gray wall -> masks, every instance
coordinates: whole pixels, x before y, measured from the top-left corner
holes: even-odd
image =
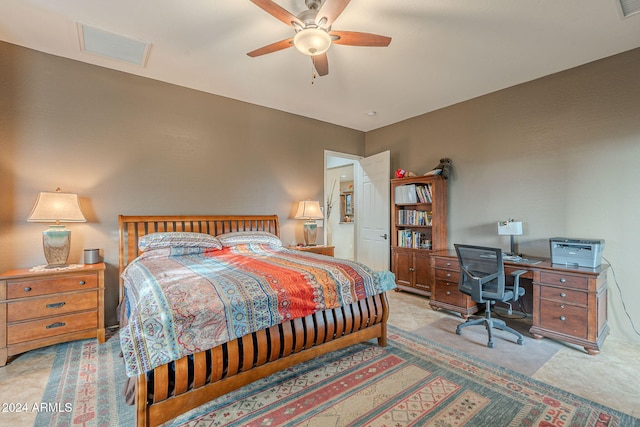
[[[640,328],[640,314],[636,302],[640,301],[640,287],[634,274],[640,255],[640,198],[638,194],[640,181],[640,48],[625,53],[475,99],[383,128],[366,134],[366,150],[367,156],[390,148],[392,155],[392,170],[400,168],[422,174],[437,165],[441,157],[451,157],[455,169],[448,183],[449,209],[449,244],[461,242],[494,245],[509,249],[509,237],[497,235],[496,222],[511,217],[524,221],[524,235],[517,238],[522,253],[549,257],[548,239],[555,236],[606,239],[604,255],[614,267],[615,275],[609,274],[609,319],[613,335],[640,341],[631,326],[621,302],[623,297],[636,327]]]
[[[555,236],[605,238],[605,256],[614,266],[620,292],[610,273],[609,316],[613,334],[639,342],[621,306],[621,291],[636,325],[640,320],[634,302],[640,300],[640,287],[636,285],[633,272],[639,252],[635,241],[640,237],[638,186],[640,182],[640,84],[640,49],[446,108],[365,134],[313,120],[44,54],[0,42],[0,270],[44,264],[40,235],[46,224],[25,222],[38,192],[59,188],[78,193],[89,223],[68,225],[73,232],[70,262],[81,262],[82,248],[95,247],[102,249],[109,267],[107,277],[107,324],[115,323],[114,309],[117,296],[117,214],[278,213],[285,243],[302,240],[300,223],[291,219],[297,200],[308,198],[322,200],[324,149],[367,156],[390,149],[393,169],[400,167],[422,174],[436,165],[441,157],[452,157],[455,171],[449,181],[449,241],[493,244],[508,248],[508,239],[496,235],[496,221],[512,217],[525,221],[525,234],[518,239],[522,253],[548,256],[548,238]]]
[[[0,42],[0,270],[45,264],[40,234],[47,224],[26,222],[39,191],[54,191],[56,187],[80,194],[82,208],[89,222],[67,225],[72,231],[71,263],[81,262],[83,248],[101,248],[109,265],[106,278],[106,324],[115,324],[118,253],[117,215],[125,214],[279,214],[285,244],[303,240],[301,223],[292,219],[298,201],[309,198],[323,200],[324,149],[360,155],[364,154],[364,133],[306,118],[41,53]]]

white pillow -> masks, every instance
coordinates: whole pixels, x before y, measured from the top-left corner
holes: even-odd
[[[225,247],[235,246],[241,244],[251,244],[249,243],[267,244],[278,247],[282,246],[281,240],[274,234],[264,231],[238,231],[236,232],[230,232],[216,236],[221,243]]]
[[[143,252],[156,249],[165,248],[193,248],[222,249],[222,243],[215,237],[205,233],[183,232],[159,232],[145,235],[140,238],[138,244],[139,250]]]

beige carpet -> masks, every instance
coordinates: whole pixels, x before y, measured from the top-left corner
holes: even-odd
[[[522,333],[524,337],[524,345],[517,345],[515,336],[507,332],[494,329],[493,334],[494,349],[487,347],[487,332],[483,325],[470,326],[462,329],[462,335],[455,335],[457,324],[464,323],[464,319],[453,316],[440,319],[412,331],[415,334],[437,342],[479,358],[494,363],[525,375],[531,376],[556,354],[562,345],[556,341],[548,340],[536,340],[528,334],[529,325],[518,319],[505,319],[508,325]]]

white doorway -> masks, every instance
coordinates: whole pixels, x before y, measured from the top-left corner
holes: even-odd
[[[356,194],[354,182],[354,176],[360,157],[347,154],[325,151],[325,207],[327,215],[324,230],[325,234],[324,239],[327,245],[334,246],[334,256],[343,259],[355,260],[355,245],[356,241],[355,226],[357,211],[355,204],[355,198]],[[331,210],[329,213],[329,203],[331,203]]]
[[[390,156],[388,151],[365,158],[349,154],[325,150],[325,209],[329,209],[327,202],[331,201],[331,210],[324,227],[324,241],[335,247],[334,252],[336,257],[358,260],[376,270],[388,270],[390,255],[389,218],[390,200],[389,196]],[[352,188],[348,187],[351,177],[349,170],[352,170],[353,181]]]

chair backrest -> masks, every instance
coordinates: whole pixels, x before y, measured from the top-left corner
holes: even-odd
[[[470,295],[475,302],[484,302],[487,300],[502,300],[505,295],[505,282],[504,267],[501,248],[496,248],[468,245],[454,244],[457,253],[461,272],[459,284],[459,290],[464,293]]]

